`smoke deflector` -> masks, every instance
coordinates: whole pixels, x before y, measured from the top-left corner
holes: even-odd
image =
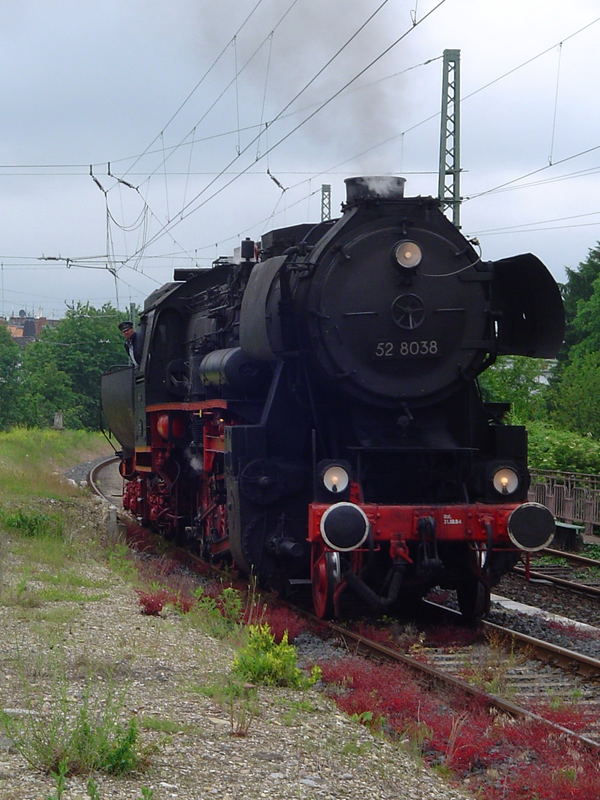
[[[557,355],[564,336],[564,312],[559,289],[552,276],[542,262],[532,254],[527,253],[493,262],[492,307],[497,316],[497,351],[499,355],[520,355],[532,357],[552,358]]]

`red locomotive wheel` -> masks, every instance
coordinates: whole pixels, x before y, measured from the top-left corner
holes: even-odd
[[[313,604],[316,616],[323,619],[329,619],[335,616],[335,591],[341,581],[339,553],[327,551],[322,553],[313,564],[312,577],[312,592]]]

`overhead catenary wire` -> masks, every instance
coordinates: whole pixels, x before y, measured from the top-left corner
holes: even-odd
[[[261,40],[261,41],[234,76],[221,91],[196,122],[193,128],[196,128],[208,115],[235,82],[237,80],[239,73],[243,72],[253,60],[268,40],[270,34]],[[275,31],[283,22],[299,0],[293,0],[275,24],[271,32]],[[178,149],[185,144],[192,131],[189,131],[171,150],[167,158],[168,158]],[[162,161],[145,179],[140,186],[149,181],[152,177],[162,167]]]
[[[167,129],[179,114],[206,79],[227,51],[231,43],[231,39],[229,39],[204,73],[177,108],[159,132],[140,155],[136,159],[132,165],[131,170],[139,161],[150,149]],[[257,0],[257,2],[239,26],[234,35],[235,36],[239,34],[260,6],[263,0]],[[127,174],[129,170],[124,173]]]
[[[295,133],[346,89],[386,55],[404,39],[419,25],[427,19],[444,4],[447,0],[439,0],[436,5],[411,27],[398,37],[379,54],[350,79],[339,89],[331,95],[290,131],[281,137],[260,156],[259,160],[265,157]],[[226,166],[219,175],[207,184],[201,192],[197,193],[178,214],[175,220],[166,224],[147,241],[146,246],[150,245],[174,226],[207,203],[245,173],[252,166],[253,162],[196,206],[185,213],[215,182],[217,178],[235,162],[239,156],[235,156]],[[282,113],[313,83],[317,76],[314,76],[295,96],[283,109]],[[344,48],[345,43],[317,74],[321,73]],[[385,1],[359,29],[363,29],[387,0]],[[255,143],[257,136],[243,149],[242,154]],[[136,251],[132,256],[138,255]],[[356,32],[351,38],[355,38]]]

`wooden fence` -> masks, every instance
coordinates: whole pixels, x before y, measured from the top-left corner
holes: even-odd
[[[529,500],[541,503],[547,506],[557,519],[564,522],[584,525],[585,533],[592,533],[594,526],[600,526],[600,476],[577,473],[532,470],[529,494]]]

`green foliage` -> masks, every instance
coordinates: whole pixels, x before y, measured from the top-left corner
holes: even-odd
[[[528,422],[529,446],[529,465],[533,469],[568,471],[600,474],[600,442],[596,441],[590,436],[581,436],[570,431],[553,428],[544,422]]]
[[[5,429],[15,420],[18,401],[18,382],[17,378],[18,364],[21,356],[19,346],[12,341],[9,331],[4,325],[0,325],[0,429]]]
[[[543,412],[545,404],[544,397],[547,386],[540,380],[546,368],[546,361],[542,359],[537,359],[515,356],[505,356],[500,358],[478,378],[483,400],[490,402],[507,402],[511,404],[511,410],[512,418],[521,422],[536,418]]]
[[[136,719],[132,717],[126,725],[118,719],[125,700],[110,689],[102,696],[93,697],[88,684],[78,703],[68,696],[66,683],[61,681],[50,704],[50,711],[45,711],[45,698],[39,698],[39,707],[34,707],[34,700],[30,701],[30,714],[23,717],[14,717],[0,709],[0,727],[12,741],[15,748],[33,768],[63,777],[70,774],[85,774],[94,770],[114,774],[125,774],[138,768],[144,762],[138,747],[139,730]]]
[[[600,275],[600,244],[589,250],[587,259],[579,264],[576,269],[566,268],[567,281],[562,288],[563,299],[567,324],[566,336],[566,353],[583,338],[584,332],[581,327],[581,319],[579,324],[575,325],[575,320],[580,310],[598,290],[595,281]]]
[[[52,423],[55,412],[62,411],[65,427],[97,429],[101,426],[100,397],[100,375],[113,365],[127,363],[121,336],[116,324],[124,318],[124,314],[107,303],[98,309],[87,303],[78,303],[68,309],[64,319],[55,327],[43,329],[38,340],[26,348],[20,371],[19,409],[13,421],[29,426],[46,426]]]
[[[6,509],[0,508],[0,524],[11,530],[19,533],[20,535],[32,538],[57,538],[59,539],[63,537],[63,522],[59,516],[55,514],[50,514],[33,510],[18,509],[11,511]]]
[[[273,686],[283,686],[302,689],[314,684],[320,677],[320,671],[318,667],[314,667],[309,677],[298,668],[296,649],[288,643],[286,632],[281,641],[277,644],[268,625],[251,625],[248,629],[248,642],[246,646],[241,648],[234,660],[233,667],[234,673],[247,680],[256,683]]]
[[[600,440],[600,351],[578,352],[575,347],[571,352],[571,359],[561,370],[558,378],[553,384],[549,394],[551,420],[559,426],[585,435],[589,434]],[[578,347],[584,346],[583,341]]]
[[[206,594],[203,587],[199,586],[193,592],[196,601],[184,618],[186,624],[202,630],[206,633],[217,638],[227,638],[239,630],[241,623],[241,617],[244,603],[240,592],[231,587],[226,587],[216,598]]]

